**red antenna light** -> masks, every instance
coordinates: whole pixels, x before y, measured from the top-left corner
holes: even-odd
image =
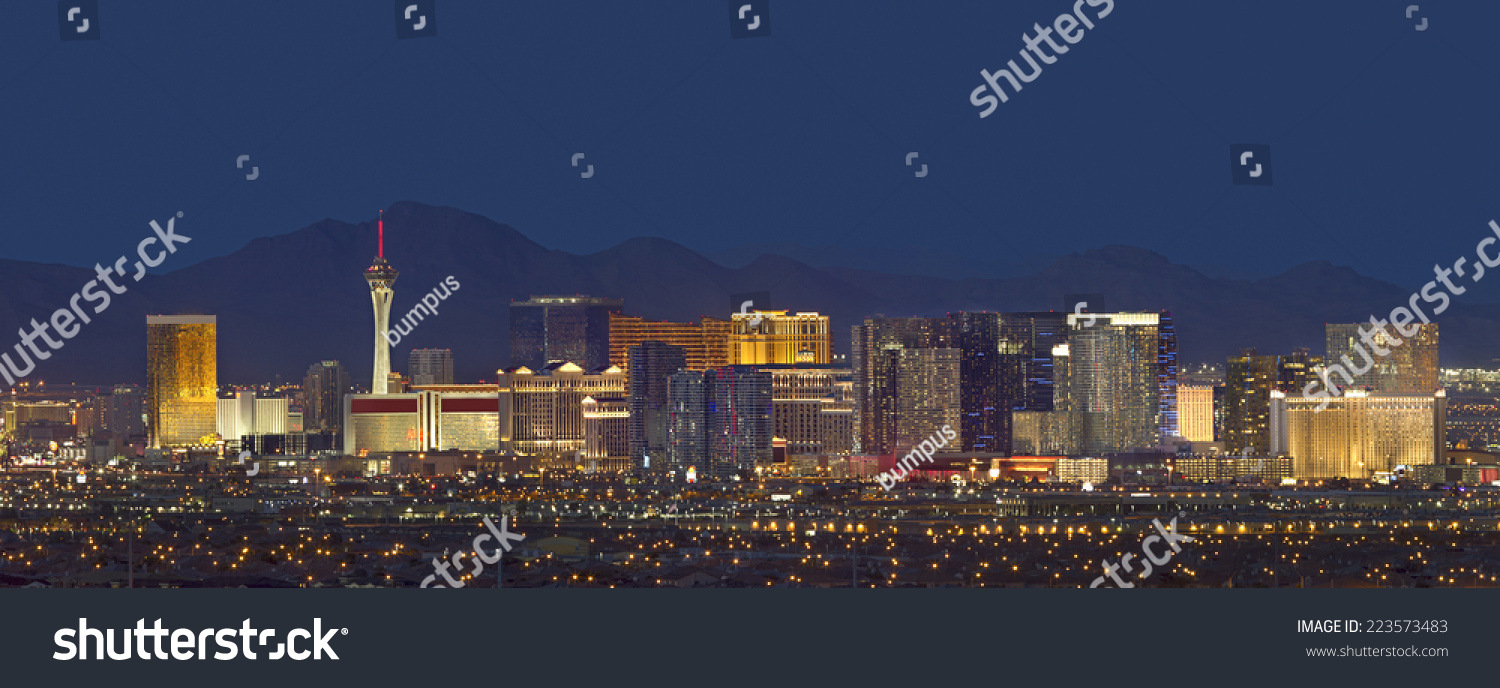
[[[379,257],[383,259],[383,210],[379,210],[380,215],[378,221],[379,225]]]

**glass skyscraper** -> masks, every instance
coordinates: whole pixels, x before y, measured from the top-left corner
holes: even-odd
[[[590,371],[609,366],[610,313],[621,311],[623,300],[585,296],[533,296],[527,301],[510,303],[510,328],[511,366],[540,369],[553,361],[568,361]]]
[[[630,348],[628,353],[629,405],[629,453],[635,468],[644,468],[648,457],[655,457],[651,462],[654,469],[663,470],[669,445],[669,426],[668,385],[670,376],[688,367],[685,348],[658,341],[646,341]]]
[[[312,364],[304,377],[304,430],[341,433],[343,424],[343,401],[350,388],[350,378],[345,368],[335,359]]]
[[[1428,394],[1440,389],[1438,355],[1439,323],[1433,322],[1425,324],[1416,323],[1406,326],[1419,328],[1412,337],[1404,337],[1391,326],[1385,327],[1382,335],[1368,324],[1352,323],[1326,323],[1326,366],[1339,366],[1328,375],[1328,383],[1343,388],[1395,394]],[[1360,327],[1372,333],[1368,344],[1360,335]],[[1337,372],[1338,368],[1347,371],[1353,383]],[[1380,356],[1381,349],[1388,353]]]

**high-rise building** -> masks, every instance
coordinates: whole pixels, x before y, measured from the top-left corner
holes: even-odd
[[[1012,411],[1025,406],[1023,370],[1032,356],[1030,338],[1012,339],[1006,336],[1004,321],[1009,318],[1009,314],[963,312],[950,314],[955,342],[960,354],[960,405],[959,450],[970,452],[1009,454],[1012,447]]]
[[[226,443],[231,450],[239,450],[242,438],[269,435],[285,435],[288,431],[289,404],[286,398],[258,398],[254,392],[235,392],[234,398],[221,398],[217,400],[217,433]]]
[[[378,253],[373,263],[365,272],[364,276],[370,286],[374,315],[374,361],[370,392],[377,395],[385,393],[390,371],[390,342],[387,336],[389,329],[389,318],[393,295],[393,285],[399,274],[383,257],[383,211],[378,223],[379,238]]]
[[[769,367],[760,369],[771,374],[773,435],[786,441],[788,455],[806,455],[848,453],[852,450],[852,426],[848,435],[841,435],[841,428],[846,424],[852,424],[853,402],[845,392],[852,389],[851,371],[820,367]]]
[[[609,363],[628,371],[630,365],[629,350],[645,341],[656,341],[683,348],[686,359],[686,368],[690,370],[708,370],[729,365],[729,339],[731,324],[728,320],[705,317],[698,323],[679,323],[647,320],[641,317],[609,312]]]
[[[898,318],[872,317],[853,327],[852,356],[855,374],[859,452],[866,454],[889,454],[918,443],[946,424],[959,428],[960,390],[960,353],[954,338],[951,323],[947,318]]]
[[[1270,451],[1270,406],[1271,392],[1279,389],[1279,357],[1274,355],[1259,355],[1253,348],[1243,350],[1239,356],[1229,357],[1226,364],[1224,447],[1227,453],[1265,455]]]
[[[304,428],[308,431],[342,433],[344,412],[344,396],[349,393],[350,381],[347,371],[337,360],[325,360],[310,366],[304,379],[305,404],[303,414]]]
[[[731,366],[708,371],[681,371],[671,376],[668,391],[671,414],[669,425],[669,460],[671,469],[681,472],[693,468],[701,475],[724,479],[741,472],[753,472],[757,466],[769,466],[772,460],[772,374],[749,366]]]
[[[1158,422],[1160,439],[1164,440],[1180,436],[1180,425],[1177,388],[1178,378],[1177,342],[1173,320],[1169,311],[1163,310],[1159,317],[1157,332],[1158,338],[1157,383],[1159,391],[1158,408]]]
[[[752,310],[733,314],[729,344],[730,365],[793,365],[800,364],[827,365],[832,361],[833,339],[829,317],[813,312],[800,312],[792,314],[785,310]]]
[[[108,410],[102,417],[102,429],[110,433],[121,444],[128,443],[132,437],[142,437],[146,436],[145,423],[145,392],[140,386],[124,384],[114,386],[108,401]]]
[[[1225,384],[1220,383],[1213,386],[1213,405],[1214,433],[1213,442],[1224,442],[1227,435],[1226,429],[1227,423],[1227,389]]]
[[[1191,442],[1214,442],[1214,390],[1213,386],[1181,384],[1177,387],[1180,436]]]
[[[662,472],[675,471],[681,475],[690,468],[708,467],[710,454],[709,419],[711,384],[706,371],[681,370],[670,375],[668,386],[668,449],[666,462],[661,462],[660,457],[643,463],[644,468]]]
[[[425,349],[414,349],[409,353],[408,375],[413,386],[453,385],[453,360],[452,351],[448,349]]]
[[[1054,373],[1060,378],[1057,359],[1059,350],[1067,357],[1066,386],[1060,380],[1056,388],[1054,408],[1078,414],[1080,448],[1085,453],[1121,452],[1157,446],[1163,425],[1162,386],[1168,379],[1175,390],[1175,340],[1171,340],[1173,368],[1168,376],[1164,366],[1163,347],[1170,345],[1162,337],[1162,314],[1137,312],[1069,315],[1069,342],[1066,349],[1054,350]]]
[[[558,457],[584,450],[586,441],[582,402],[586,396],[597,399],[625,397],[626,375],[618,368],[611,366],[588,373],[574,363],[558,361],[534,371],[524,366],[498,372],[501,426],[501,449],[512,449],[520,454]]]
[[[586,471],[622,471],[631,469],[634,465],[630,459],[629,427],[631,415],[629,400],[623,397],[604,397],[596,398],[589,396],[582,400],[584,427],[584,447],[579,458]]]
[[[1294,477],[1301,480],[1341,478],[1368,480],[1379,474],[1392,474],[1400,465],[1446,464],[1446,393],[1442,390],[1427,394],[1373,394],[1349,388],[1342,396],[1327,399],[1305,398],[1299,389],[1296,393],[1272,392],[1270,422],[1273,454],[1292,456]]]
[[[1307,349],[1298,349],[1288,356],[1257,355],[1256,350],[1251,348],[1227,360],[1224,400],[1224,448],[1227,453],[1262,456],[1269,454],[1271,442],[1269,421],[1271,392],[1276,391],[1300,394],[1306,384],[1316,379],[1312,369],[1321,363],[1321,359],[1310,355]]]
[[[1325,324],[1327,353],[1326,359],[1328,383],[1336,387],[1394,394],[1427,394],[1443,387],[1439,381],[1438,352],[1439,326],[1436,322],[1407,324],[1406,329],[1417,328],[1412,336],[1404,336],[1392,325],[1377,330],[1369,324],[1329,323]]]
[[[526,302],[512,301],[510,307],[511,367],[526,367],[538,371],[554,361],[572,362],[588,371],[610,365],[610,313],[621,312],[623,300],[582,295],[570,296],[534,295]]]
[[[630,348],[628,357],[629,403],[629,453],[635,468],[643,468],[649,463],[648,458],[655,456],[655,466],[662,468],[669,446],[669,431],[668,378],[677,372],[689,368],[685,348],[657,341],[646,341]]]
[[[217,396],[216,317],[211,315],[147,316],[148,433],[152,447],[171,447],[197,445],[216,434]]]
[[[1068,326],[1066,312],[1021,312],[1002,314],[1001,333],[1004,341],[1020,347],[1020,359],[1022,388],[1017,410],[1034,411],[1054,411],[1054,377],[1052,352],[1058,345],[1067,343]]]
[[[757,465],[769,466],[772,461],[772,377],[769,373],[746,366],[731,366],[706,372],[711,388],[708,436],[710,440],[711,461],[709,475],[728,479],[737,472],[753,472]]]

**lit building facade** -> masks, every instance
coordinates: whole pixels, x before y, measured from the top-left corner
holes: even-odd
[[[1009,454],[1012,447],[1012,410],[1025,407],[1024,388],[1024,372],[1026,361],[1032,357],[1028,340],[1009,338],[1004,324],[1008,314],[980,312],[950,313],[954,344],[960,353],[960,406],[957,451]]]
[[[1165,424],[1163,408],[1163,385],[1169,373],[1163,370],[1165,344],[1161,332],[1162,314],[1141,312],[1102,314],[1069,315],[1069,344],[1054,350],[1054,374],[1058,379],[1053,408],[1078,414],[1081,453],[1095,454],[1156,447]],[[1175,362],[1169,378],[1175,394]]]
[[[1441,388],[1438,354],[1439,326],[1437,322],[1408,324],[1405,328],[1417,328],[1413,336],[1405,337],[1390,325],[1378,331],[1368,324],[1330,323],[1325,325],[1327,353],[1326,363],[1330,368],[1329,383],[1337,387],[1395,394],[1429,394]],[[1362,339],[1360,328],[1370,333],[1369,342]]]
[[[583,398],[625,398],[626,375],[619,368],[610,366],[595,372],[586,372],[574,363],[557,361],[537,370],[521,367],[499,372],[498,378],[501,419],[501,448],[528,455],[559,456],[583,451],[586,442],[583,409]]]
[[[566,296],[534,295],[527,301],[515,301],[510,303],[510,330],[511,366],[540,370],[553,361],[568,361],[589,371],[610,365],[610,314],[620,312],[624,304],[621,299],[593,297],[582,295]]]
[[[217,381],[216,316],[208,315],[147,316],[148,433],[153,448],[199,445],[217,433]]]
[[[729,365],[789,365],[800,364],[829,365],[832,359],[833,340],[829,317],[813,312],[802,312],[791,314],[785,310],[753,310],[746,313],[735,313],[732,317],[729,344]]]
[[[1179,368],[1177,358],[1177,342],[1174,322],[1169,311],[1163,310],[1158,315],[1157,338],[1157,368],[1158,410],[1157,418],[1159,437],[1162,441],[1180,436],[1179,402],[1177,393]]]
[[[585,441],[581,456],[581,463],[587,471],[629,471],[633,466],[630,455],[629,428],[631,415],[629,400],[623,397],[602,397],[597,399],[591,396],[583,398],[582,407]]]
[[[254,392],[237,392],[233,398],[222,398],[217,400],[217,434],[232,448],[237,448],[242,437],[258,435],[280,435],[289,433],[288,425],[289,409],[288,400],[284,398],[257,398]]]
[[[1170,461],[1178,480],[1191,483],[1226,483],[1232,481],[1243,483],[1255,482],[1276,485],[1293,476],[1293,460],[1287,456],[1264,456],[1222,455],[1196,455],[1176,456]]]
[[[682,348],[685,356],[685,367],[690,370],[708,370],[729,365],[729,342],[731,323],[727,320],[705,317],[698,323],[678,323],[649,320],[612,311],[609,315],[609,363],[628,372],[630,367],[630,349],[644,342],[655,341]]]
[[[1369,480],[1377,474],[1394,472],[1398,465],[1446,464],[1446,394],[1442,391],[1419,395],[1370,394],[1359,390],[1346,390],[1344,396],[1325,399],[1305,399],[1300,392],[1290,394],[1274,391],[1271,396],[1271,419],[1272,454],[1292,456],[1294,477],[1300,480],[1342,478]]]
[[[959,429],[961,351],[956,346],[950,321],[946,318],[892,318],[876,317],[854,327],[851,356],[854,369],[854,387],[857,405],[858,453],[873,455],[885,455],[916,444],[946,424]]]
[[[1177,388],[1178,415],[1180,436],[1191,442],[1214,442],[1214,390],[1213,386],[1180,384]]]
[[[408,393],[346,395],[345,400],[344,454],[354,456],[403,452],[444,451],[494,451],[500,448],[501,404],[494,385],[451,386],[443,390],[422,390]]]
[[[792,455],[807,455],[833,453],[846,454],[852,451],[853,402],[847,395],[847,390],[852,390],[852,371],[821,368],[761,368],[771,375],[773,435],[787,442],[787,452]],[[844,426],[848,426],[848,434],[844,434]]]
[[[1260,355],[1253,348],[1242,350],[1241,354],[1227,359],[1224,401],[1224,449],[1229,454],[1267,455],[1270,451],[1271,443],[1269,422],[1271,392],[1276,391],[1300,395],[1306,384],[1316,379],[1313,369],[1321,363],[1321,359],[1310,355],[1306,349],[1300,349],[1287,356]]]
[[[1058,481],[1066,483],[1082,484],[1086,483],[1102,484],[1108,480],[1110,472],[1110,467],[1108,459],[1100,457],[1059,457],[1056,462],[1055,469]]]
[[[1026,456],[1068,455],[1081,453],[1078,435],[1079,420],[1077,414],[1065,411],[1014,411],[1013,416],[1012,454]]]

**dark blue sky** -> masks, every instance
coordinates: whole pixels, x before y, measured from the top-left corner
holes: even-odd
[[[968,100],[984,69],[1000,69],[1023,48],[1022,33],[1072,9],[1072,0],[952,3],[771,1],[771,37],[731,41],[725,2],[437,2],[437,39],[396,40],[391,2],[190,2],[98,0],[102,41],[59,41],[57,7],[51,0],[15,0],[0,7],[0,198],[9,224],[3,258],[88,265],[131,252],[151,220],[187,211],[179,232],[195,239],[166,270],[230,252],[256,237],[287,233],[325,217],[360,222],[397,199],[455,206],[510,224],[548,247],[588,253],[639,235],[663,236],[704,252],[759,241],[919,245],[1001,257],[1076,251],[1116,243],[1145,246],[1178,262],[1274,273],[1307,260],[1328,260],[1414,288],[1431,278],[1431,265],[1468,254],[1500,212],[1496,94],[1500,92],[1500,45],[1492,40],[1500,3],[1421,2],[1429,28],[1418,33],[1402,2],[1176,2],[1123,0],[1059,60],[986,119]],[[1275,187],[1230,186],[1231,143],[1271,144]],[[597,171],[583,180],[569,160],[578,151]],[[919,180],[903,162],[910,150],[931,172]],[[243,153],[261,173],[251,182],[233,164]]]

